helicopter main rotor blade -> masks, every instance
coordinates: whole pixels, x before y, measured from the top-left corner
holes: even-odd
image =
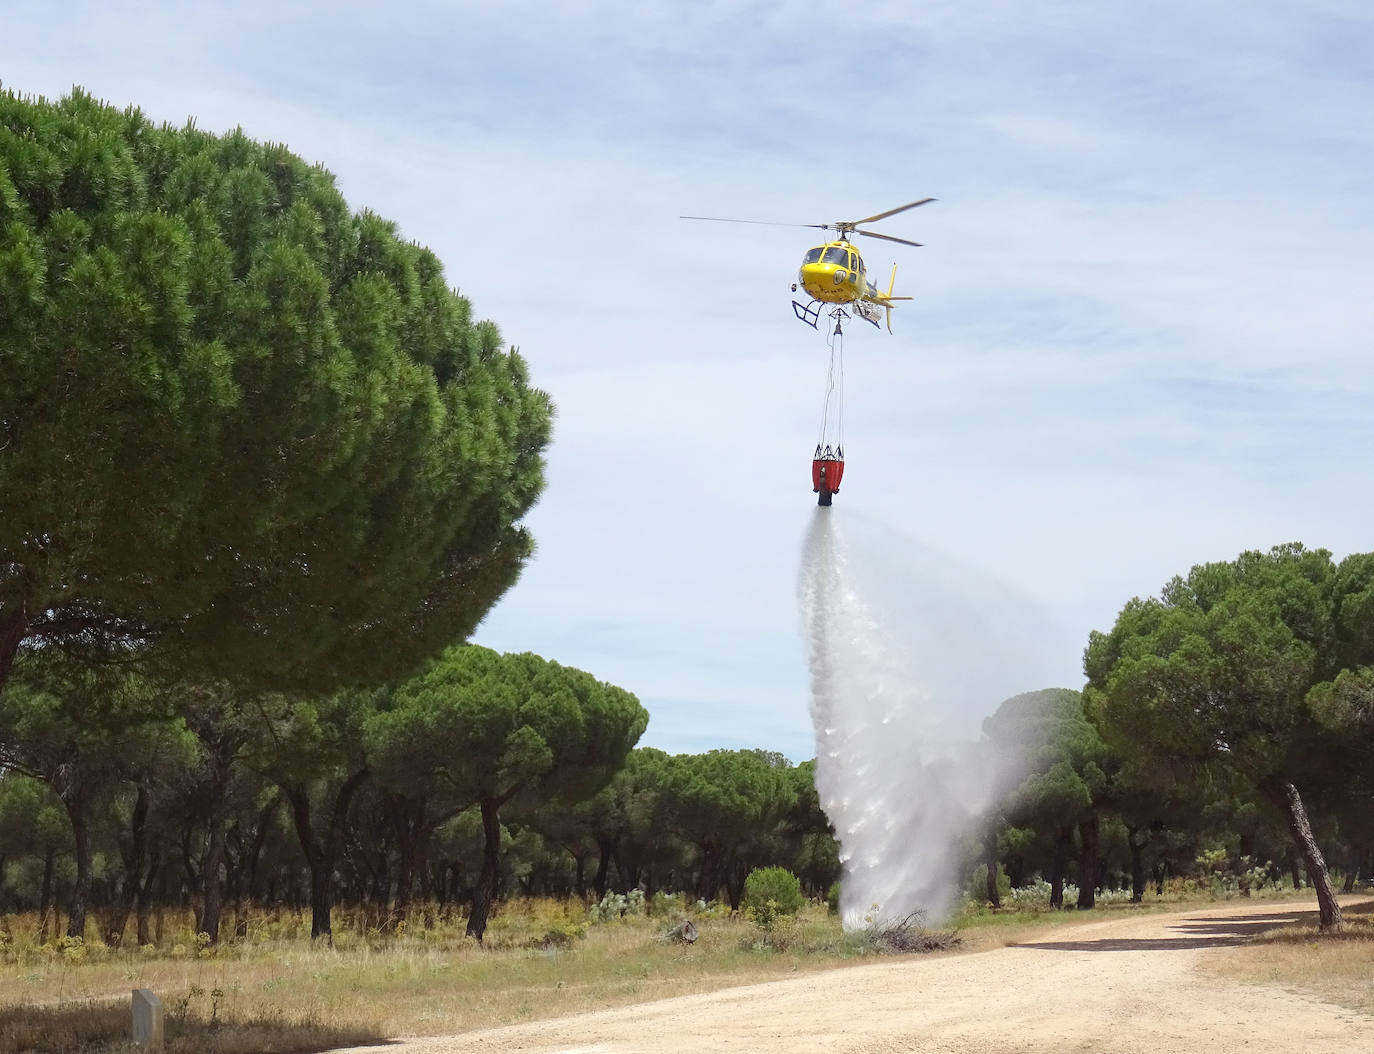
[[[924,243],[919,243],[909,240],[876,232],[861,230],[857,230],[856,233],[865,236],[889,241],[916,247],[921,247]]]
[[[908,210],[931,202],[937,200],[932,197],[928,197],[911,203],[894,208],[866,218],[854,221],[855,226],[865,223],[878,221]]]
[[[759,221],[743,219],[694,216],[680,216],[679,219],[719,222],[727,222],[793,227],[808,227],[822,229],[827,229],[827,224],[811,224],[789,223],[770,221]]]

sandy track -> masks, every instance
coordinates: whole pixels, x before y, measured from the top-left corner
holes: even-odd
[[[1234,984],[1195,969],[1203,950],[1240,943],[1248,935],[1295,919],[1302,911],[1270,905],[1215,905],[1183,913],[1135,916],[1062,928],[1024,945],[976,954],[862,966],[588,1014],[445,1037],[416,1039],[368,1050],[410,1054],[481,1052],[571,1054],[670,1054],[704,1051],[848,1052],[866,1054],[906,1051],[975,1052],[1138,1052],[1313,1051],[1368,1054],[1374,1050],[1374,1018],[1274,987]]]

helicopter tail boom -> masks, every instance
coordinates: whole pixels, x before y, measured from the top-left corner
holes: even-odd
[[[897,266],[894,262],[887,292],[881,293],[875,292],[870,284],[869,293],[865,298],[868,303],[882,307],[886,310],[886,321],[888,330],[892,333],[891,324],[891,308],[895,302],[913,300],[911,296],[893,296]],[[858,313],[876,326],[878,322],[876,309],[867,312],[862,310]]]

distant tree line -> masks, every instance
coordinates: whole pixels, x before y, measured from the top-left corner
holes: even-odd
[[[469,933],[480,940],[494,899],[522,895],[600,897],[610,889],[681,890],[738,907],[746,876],[756,866],[779,864],[795,872],[816,897],[839,877],[838,851],[817,801],[811,763],[794,766],[779,754],[748,750],[676,755],[634,746],[649,716],[632,696],[585,673],[528,655],[501,655],[473,645],[452,648],[423,674],[393,689],[348,690],[317,698],[239,694],[227,685],[170,687],[65,660],[24,656],[0,701],[0,730],[8,771],[0,781],[0,833],[5,845],[0,911],[33,910],[46,919],[65,913],[67,935],[153,943],[159,907],[191,906],[200,931],[219,941],[223,925],[242,926],[249,906],[310,909],[314,936],[329,936],[334,903],[362,906],[382,930],[402,922],[417,900],[467,914]]]

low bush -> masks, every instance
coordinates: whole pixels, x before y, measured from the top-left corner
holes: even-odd
[[[742,905],[753,920],[763,929],[770,929],[780,918],[795,916],[805,903],[798,878],[784,867],[769,867],[754,870],[746,877]]]
[[[568,948],[586,936],[586,924],[562,923],[552,927],[542,936],[530,938],[525,946],[532,948],[543,949]]]
[[[647,914],[652,917],[669,917],[678,916],[686,913],[688,906],[685,893],[669,893],[662,891],[657,891],[650,897],[646,907]]]
[[[638,888],[633,888],[626,893],[607,892],[599,903],[590,909],[590,916],[593,922],[606,922],[624,918],[628,916],[642,916],[646,914],[646,903],[643,891]]]

